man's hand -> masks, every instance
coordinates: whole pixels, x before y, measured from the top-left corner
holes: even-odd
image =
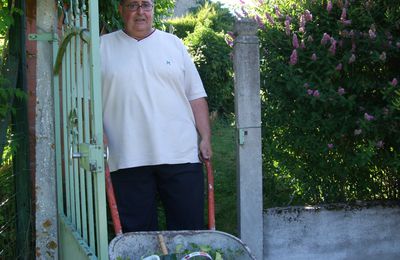
[[[190,102],[195,119],[196,127],[199,133],[201,138],[199,146],[199,156],[201,160],[210,160],[212,156],[211,139],[211,133],[209,119],[209,115],[208,106],[207,102],[205,98],[201,98],[190,101]]]

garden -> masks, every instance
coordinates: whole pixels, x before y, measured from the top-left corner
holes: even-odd
[[[227,7],[215,2],[198,1],[202,4],[183,17],[171,18],[174,0],[157,0],[155,10],[156,26],[179,36],[187,46],[199,71],[209,97],[213,135],[214,164],[217,229],[237,235],[236,204],[236,189],[234,88],[231,52],[235,37],[233,26],[235,19],[252,19],[259,25],[262,122],[264,209],[283,206],[314,205],[333,203],[352,203],[356,201],[378,201],[399,200],[400,196],[400,71],[400,6],[397,0],[369,0],[365,1],[343,0],[237,0]],[[21,145],[22,139],[15,124],[18,120],[18,104],[26,98],[26,93],[19,87],[12,87],[6,72],[11,60],[10,45],[10,29],[22,12],[13,7],[13,1],[0,0],[0,8],[0,164],[0,258],[9,255],[12,245],[8,242],[15,240],[15,229],[16,157],[22,152],[26,152]],[[117,15],[118,0],[100,0],[100,28],[102,33],[110,32],[123,26]]]

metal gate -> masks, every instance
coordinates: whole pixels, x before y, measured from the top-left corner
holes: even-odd
[[[99,24],[98,1],[71,0],[62,4],[59,14],[59,32],[56,36],[60,41],[55,41],[54,48],[55,65],[54,70],[54,87],[56,127],[56,146],[58,210],[59,216],[59,250],[61,259],[108,259],[107,213],[106,207],[104,167],[103,131],[102,118],[102,105],[99,56]]]

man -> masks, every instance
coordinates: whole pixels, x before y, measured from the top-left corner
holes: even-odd
[[[167,230],[196,229],[203,229],[204,194],[202,166],[199,159],[208,160],[212,157],[211,137],[206,96],[200,77],[185,47],[176,36],[153,28],[154,2],[150,0],[121,0],[118,10],[124,22],[124,29],[102,36],[100,47],[102,67],[103,106],[104,128],[110,152],[109,165],[122,226],[124,232],[158,230],[156,193],[160,196],[166,211]]]

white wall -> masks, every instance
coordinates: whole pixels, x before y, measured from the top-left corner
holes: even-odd
[[[310,259],[368,259],[377,259],[381,260],[388,259],[400,259],[400,203],[392,203],[356,206],[333,205],[317,208],[294,207],[284,208],[271,208],[264,215],[264,259],[272,260],[276,259],[295,260]]]

